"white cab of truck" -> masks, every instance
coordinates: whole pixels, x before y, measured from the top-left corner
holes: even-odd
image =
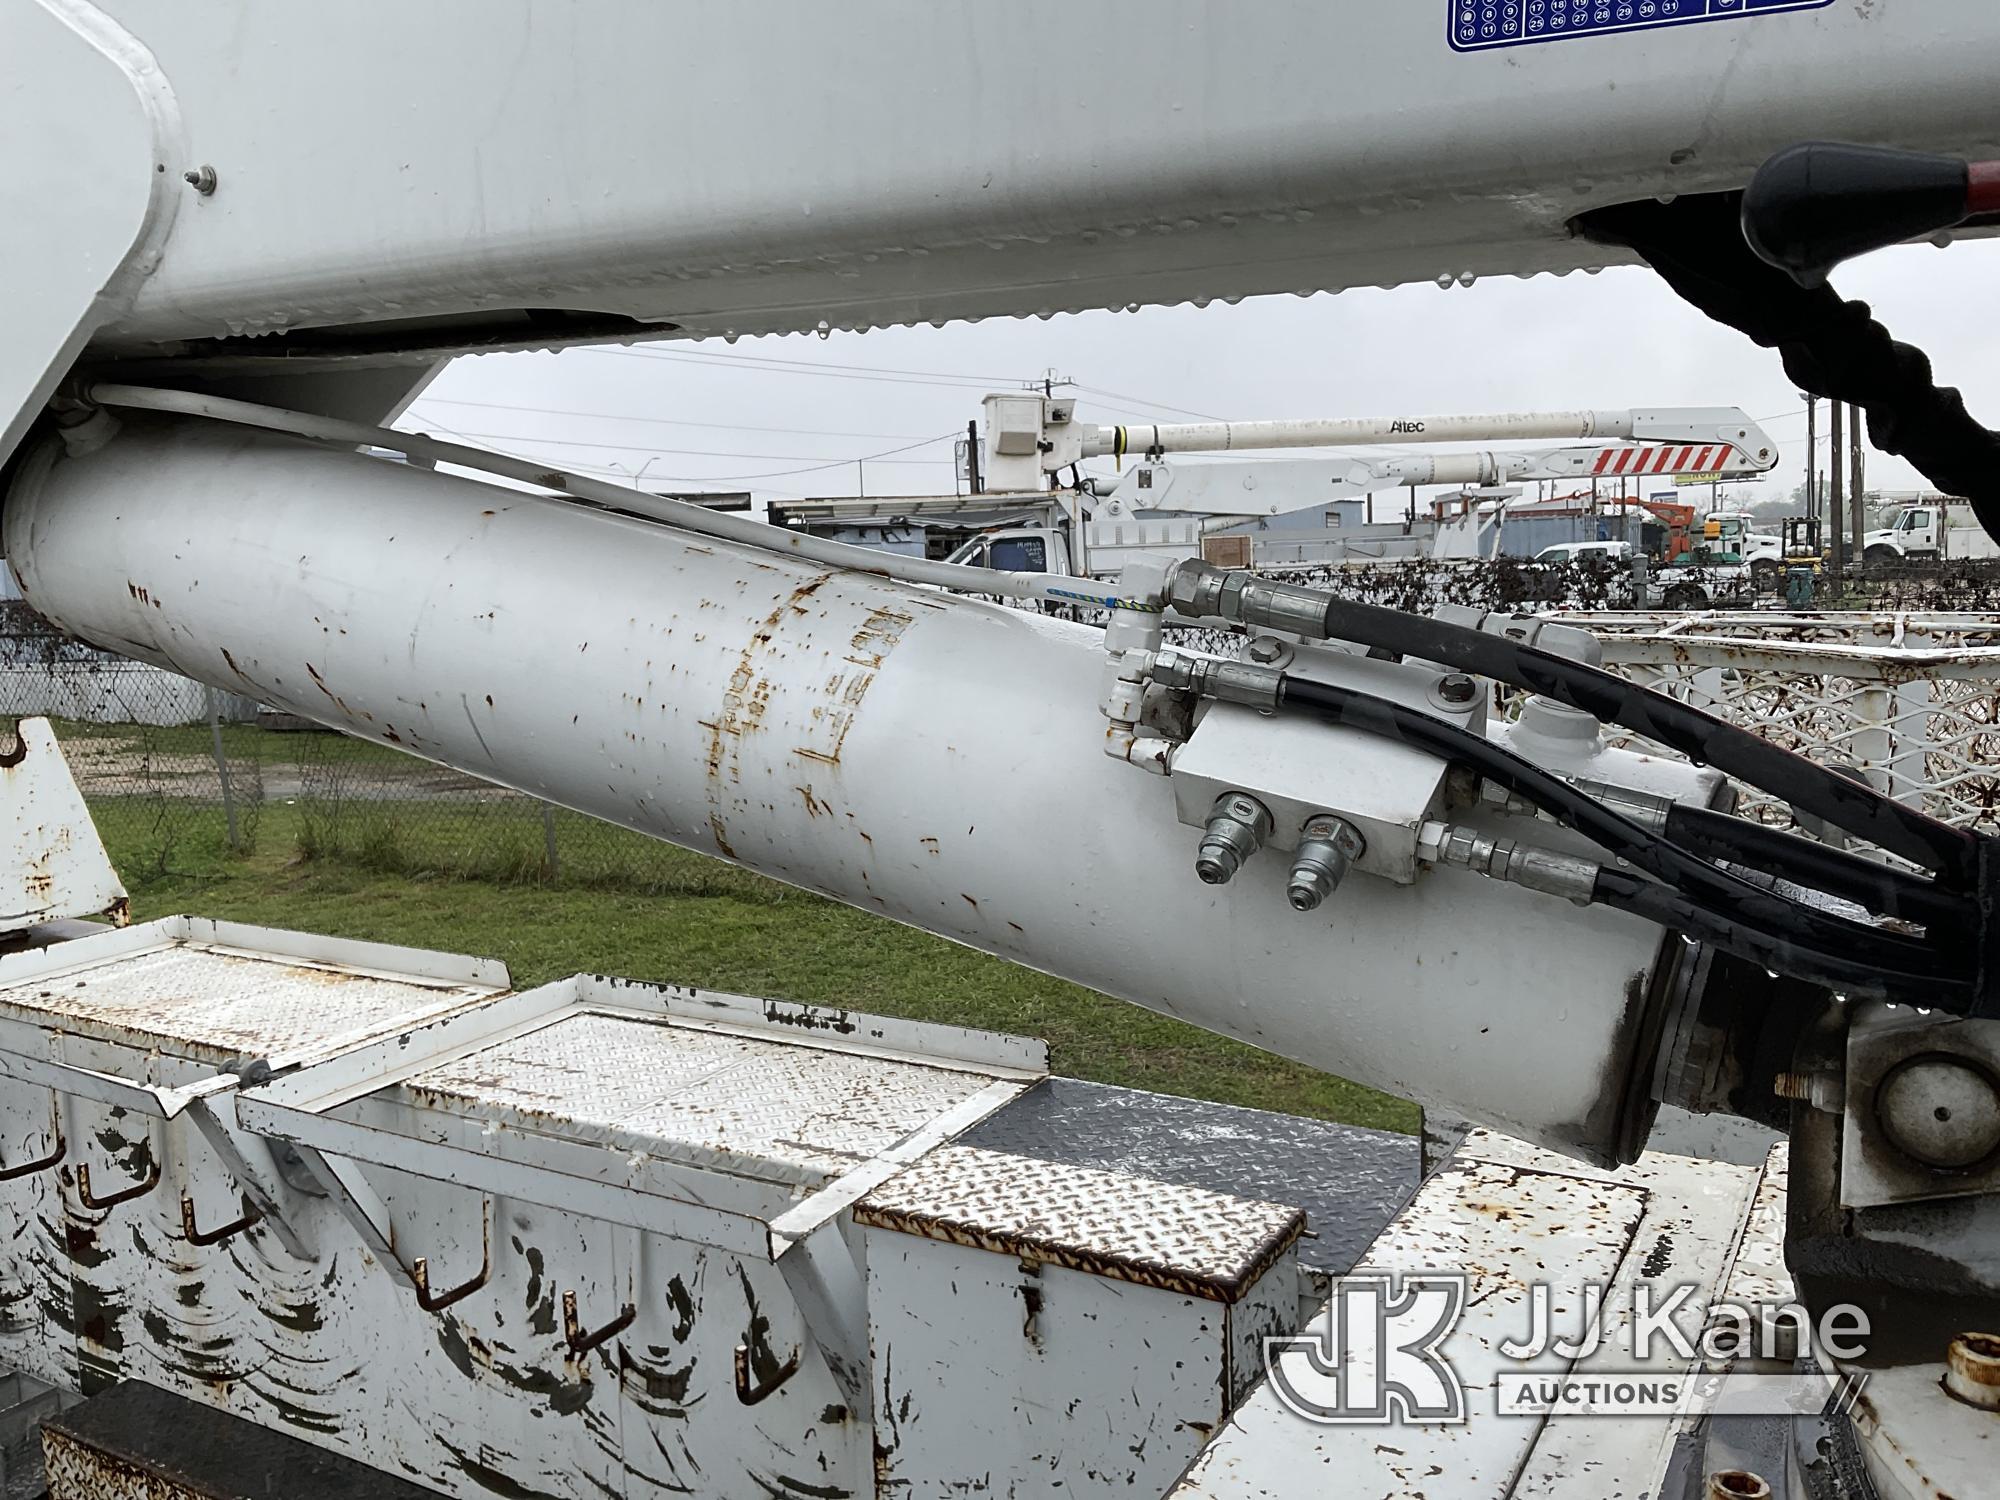
[[[1009,528],[972,537],[944,560],[949,563],[1014,572],[1045,573],[1074,576],[1066,538],[1059,529],[1051,526]]]
[[[1943,496],[1901,507],[1889,528],[1865,533],[1863,558],[1866,563],[1883,563],[1908,559],[1967,560],[2000,557],[2000,545],[1982,529],[1966,501]]]
[[[1018,526],[992,530],[969,538],[946,558],[946,562],[1007,571],[1115,580],[1125,565],[1141,557],[1172,559],[1202,556],[1204,527],[1200,517],[1130,517],[1085,523],[1081,548],[1073,543],[1073,530],[1065,518],[1051,517],[1047,524]]]
[[[1742,564],[1755,568],[1780,566],[1784,559],[1784,543],[1780,535],[1755,530],[1756,518],[1747,511],[1717,510],[1704,517],[1704,540],[1717,552],[1734,552]]]

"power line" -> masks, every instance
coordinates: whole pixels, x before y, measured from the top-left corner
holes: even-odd
[[[1135,407],[1128,407],[1100,399],[1089,401],[1088,414],[1093,417],[1106,413],[1114,414],[1127,419],[1128,423],[1134,421],[1146,424],[1152,424],[1158,421],[1158,411],[1145,410]]]
[[[439,397],[425,394],[417,404],[423,406],[444,405],[542,415],[581,418],[595,421],[753,432],[781,435],[822,436],[893,440],[914,438],[913,434],[799,429],[652,417]]]
[[[688,351],[684,352],[647,349],[598,349],[590,351],[608,356],[682,362],[717,368],[748,370],[877,383],[910,384],[932,386],[944,385],[989,390],[996,386],[1018,387],[1034,383],[1013,379],[953,375],[940,372],[879,372],[861,366],[848,369],[798,362],[782,362],[743,356]]]
[[[1149,401],[1142,398],[1085,385],[1076,385],[1076,390],[1121,402],[1140,408],[1163,411],[1204,421],[1222,421],[1226,419],[1156,401]]]
[[[651,475],[650,478],[677,483],[708,483],[783,477],[869,463],[949,464],[949,459],[921,460],[898,460],[896,456],[915,449],[958,437],[958,431],[954,430],[929,438],[923,439],[878,453],[812,463],[802,467],[767,472],[714,475]],[[532,462],[540,456],[500,447],[491,440],[497,436],[502,442],[513,436],[467,433],[440,423],[433,423],[441,430],[457,437],[485,442],[493,451]],[[628,473],[616,467],[574,465],[579,469],[602,473]],[[533,444],[539,441],[555,441],[513,437],[514,441]],[[743,455],[776,458],[780,455]]]
[[[583,439],[566,439],[514,433],[488,433],[446,428],[465,438],[521,442],[535,445],[580,447],[609,451],[631,451],[665,456],[692,456],[780,461],[803,460],[815,462],[845,463],[857,460],[807,455],[790,455],[724,450],[690,450],[642,444],[617,443]],[[946,463],[947,459],[899,460],[905,463]],[[941,438],[930,438],[914,443],[910,447],[923,446],[945,440]],[[861,461],[871,461],[864,455]]]
[[[1019,377],[906,369],[763,357],[730,352],[682,348],[670,350],[647,346],[629,349],[598,349],[590,351],[615,356],[705,364],[717,367],[883,383],[946,385],[990,391],[995,387],[1031,388],[1042,382]],[[1210,414],[1095,387],[1067,382],[1074,390],[1126,405],[1123,410],[1146,421],[1159,411],[1206,421],[1225,420]]]

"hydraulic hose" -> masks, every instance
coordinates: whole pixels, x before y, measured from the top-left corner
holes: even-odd
[[[1707,764],[1889,851],[1935,871],[1947,885],[1964,891],[1977,881],[1979,839],[1971,832],[1953,827],[1696,708],[1635,685],[1601,669],[1466,627],[1348,600],[1329,598],[1323,623],[1327,636],[1441,663],[1552,698],[1660,743],[1698,764]]]
[[[1472,769],[1545,809],[1560,822],[1664,883],[1664,897],[1634,896],[1621,881],[1612,881],[1601,895],[1611,904],[1672,901],[1671,927],[1794,977],[1845,991],[1963,1010],[1971,1001],[1971,979],[1933,944],[1812,910],[1721,871],[1512,752],[1462,728],[1403,704],[1286,675],[1280,679],[1279,707],[1367,730]]]
[[[1665,837],[1704,859],[1735,863],[1855,902],[1884,916],[1919,923],[1936,936],[1969,932],[1977,917],[1970,899],[1951,894],[1929,881],[1842,850],[1756,822],[1704,808],[1675,803],[1667,815]]]
[[[1853,995],[1880,991],[1886,997],[1915,1003],[1926,994],[1924,982],[1909,975],[1886,975],[1866,960],[1805,951],[1782,937],[1732,924],[1715,931],[1712,915],[1672,887],[1639,878],[1628,871],[1606,868],[1599,873],[1592,900],[1700,939],[1770,971]],[[1955,1002],[1959,1007],[1969,1004],[1969,987],[1966,997]],[[1940,1004],[1935,998],[1925,998],[1923,1004]]]
[[[1906,459],[1943,493],[1967,497],[1987,534],[2000,538],[2000,435],[1970,414],[1958,389],[1938,385],[1929,359],[1920,349],[1894,339],[1865,303],[1845,300],[1826,283],[1808,287],[1760,258],[1745,239],[1742,192],[1681,195],[1669,201],[1646,200],[1597,209],[1579,217],[1575,226],[1590,240],[1629,247],[1643,257],[1679,296],[1710,318],[1742,332],[1759,346],[1776,349],[1794,386],[1815,395],[1860,405],[1868,414],[1870,439],[1877,448]]]

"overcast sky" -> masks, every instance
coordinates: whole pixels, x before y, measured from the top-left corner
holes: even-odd
[[[1216,304],[815,337],[769,338],[462,358],[441,375],[400,424],[618,477],[642,472],[647,489],[752,489],[760,498],[953,491],[952,440],[977,415],[982,392],[1039,378],[1048,368],[1073,381],[1080,418],[1103,422],[1384,416],[1691,405],[1735,405],[1766,424],[1784,454],[1770,485],[1741,499],[1782,498],[1804,475],[1804,405],[1772,354],[1687,308],[1645,269],[1618,269],[1595,275],[1490,280],[1446,291],[1432,285]],[[1960,386],[1976,416],[2000,426],[2000,369],[1993,316],[2000,307],[2000,243],[1893,249],[1845,267],[1834,279],[1843,294],[1870,302],[1895,335],[1929,352],[1942,383]],[[1870,450],[1869,487],[1916,490],[1923,482],[1906,464]],[[1825,405],[1821,405],[1820,467],[1826,464]]]

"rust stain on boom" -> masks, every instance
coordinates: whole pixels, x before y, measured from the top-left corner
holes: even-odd
[[[824,572],[800,583],[779,600],[746,642],[736,660],[718,713],[699,722],[707,734],[706,765],[710,833],[720,853],[736,858],[728,826],[731,790],[743,782],[742,746],[772,720],[776,684],[786,676],[773,668],[790,658],[819,653],[830,666],[804,711],[780,704],[777,716],[802,734],[790,753],[798,760],[838,770],[846,740],[863,701],[882,666],[915,618],[912,612],[884,605],[871,608],[840,646],[823,645],[818,637],[831,633],[817,623],[839,613],[839,605],[816,611],[808,605],[836,575]],[[811,784],[809,767],[799,767],[795,784],[812,815],[833,814],[833,804]]]

